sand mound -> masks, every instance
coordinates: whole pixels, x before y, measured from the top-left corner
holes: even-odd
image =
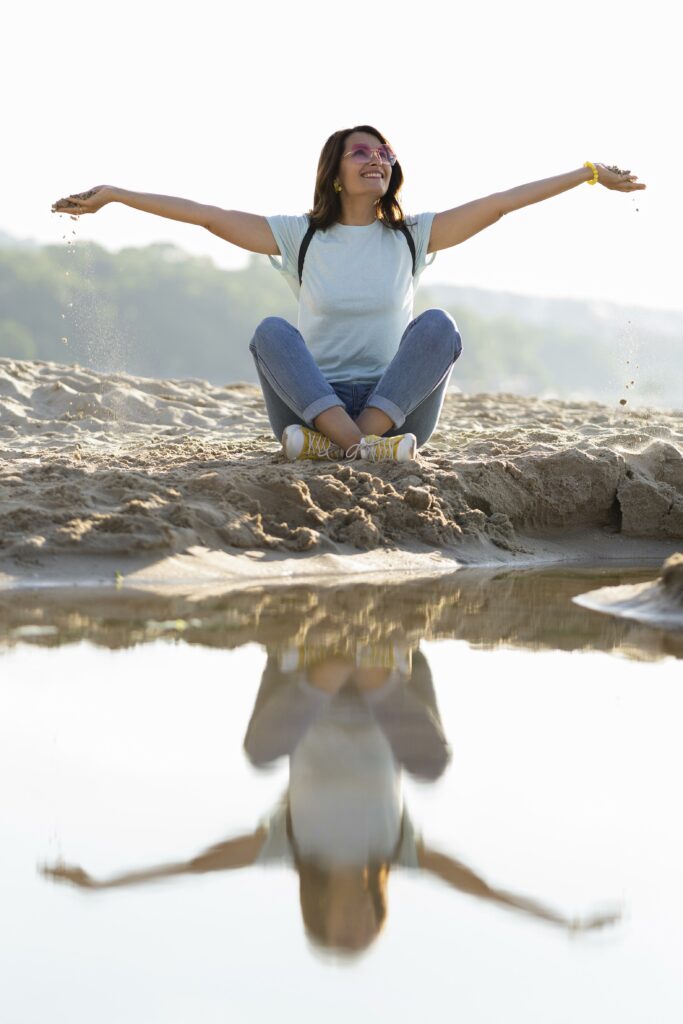
[[[260,389],[243,383],[217,387],[200,380],[168,381],[99,373],[74,366],[0,359],[0,558],[24,565],[53,554],[168,555],[198,547],[229,552],[264,550],[295,553],[388,550],[422,545],[427,549],[467,553],[466,562],[493,550],[512,556],[524,553],[528,538],[583,529],[665,541],[683,537],[683,413],[614,410],[599,404],[536,400],[509,395],[447,395],[437,430],[412,463],[287,462],[270,430]]]
[[[589,609],[632,620],[663,629],[683,630],[683,554],[677,553],[665,561],[660,577],[654,581],[640,584],[605,587],[575,597],[574,602]]]

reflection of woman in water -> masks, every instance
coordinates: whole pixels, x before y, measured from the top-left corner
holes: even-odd
[[[421,869],[444,880],[453,888],[570,928],[586,928],[605,924],[614,918],[597,918],[580,924],[534,902],[491,887],[460,861],[431,849],[415,832],[401,796],[401,769],[422,780],[436,780],[444,770],[451,755],[441,726],[428,664],[419,649],[406,656],[397,650],[373,661],[360,651],[322,654],[288,652],[282,659],[270,653],[245,739],[245,749],[254,766],[262,767],[289,755],[290,768],[288,789],[274,810],[254,832],[218,843],[189,861],[173,863],[97,881],[78,868],[57,865],[44,873],[92,889],[106,889],[189,873],[203,873],[271,863],[291,863],[299,875],[301,910],[309,938],[318,945],[346,952],[364,950],[380,932],[387,914],[387,880],[392,867]]]

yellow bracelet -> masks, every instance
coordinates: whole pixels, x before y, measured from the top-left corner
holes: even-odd
[[[587,182],[590,185],[595,185],[598,181],[598,171],[595,165],[591,161],[586,161],[583,166],[588,167],[592,170],[593,174],[593,178]]]

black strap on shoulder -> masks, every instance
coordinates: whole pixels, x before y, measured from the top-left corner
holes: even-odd
[[[411,253],[412,261],[412,275],[415,276],[416,262],[416,253],[414,241],[412,235],[404,221],[401,221],[398,226],[399,230],[401,230],[405,237]]]
[[[300,286],[301,286],[302,280],[303,267],[306,253],[316,229],[314,225],[309,223],[309,226],[301,243],[298,258],[298,274]]]
[[[316,229],[311,223],[308,228],[301,243],[298,258],[298,275],[301,287],[304,262],[306,253]],[[398,224],[398,229],[402,232],[405,237],[411,253],[412,261],[412,275],[415,275],[416,254],[415,245],[412,235],[404,221]]]

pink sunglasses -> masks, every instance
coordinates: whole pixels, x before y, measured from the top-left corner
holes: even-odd
[[[366,144],[355,144],[348,152],[343,154],[343,157],[350,156],[354,162],[359,164],[369,161],[376,152],[381,163],[388,164],[393,166],[397,161],[397,157],[388,145],[381,145],[376,147],[372,147]]]

